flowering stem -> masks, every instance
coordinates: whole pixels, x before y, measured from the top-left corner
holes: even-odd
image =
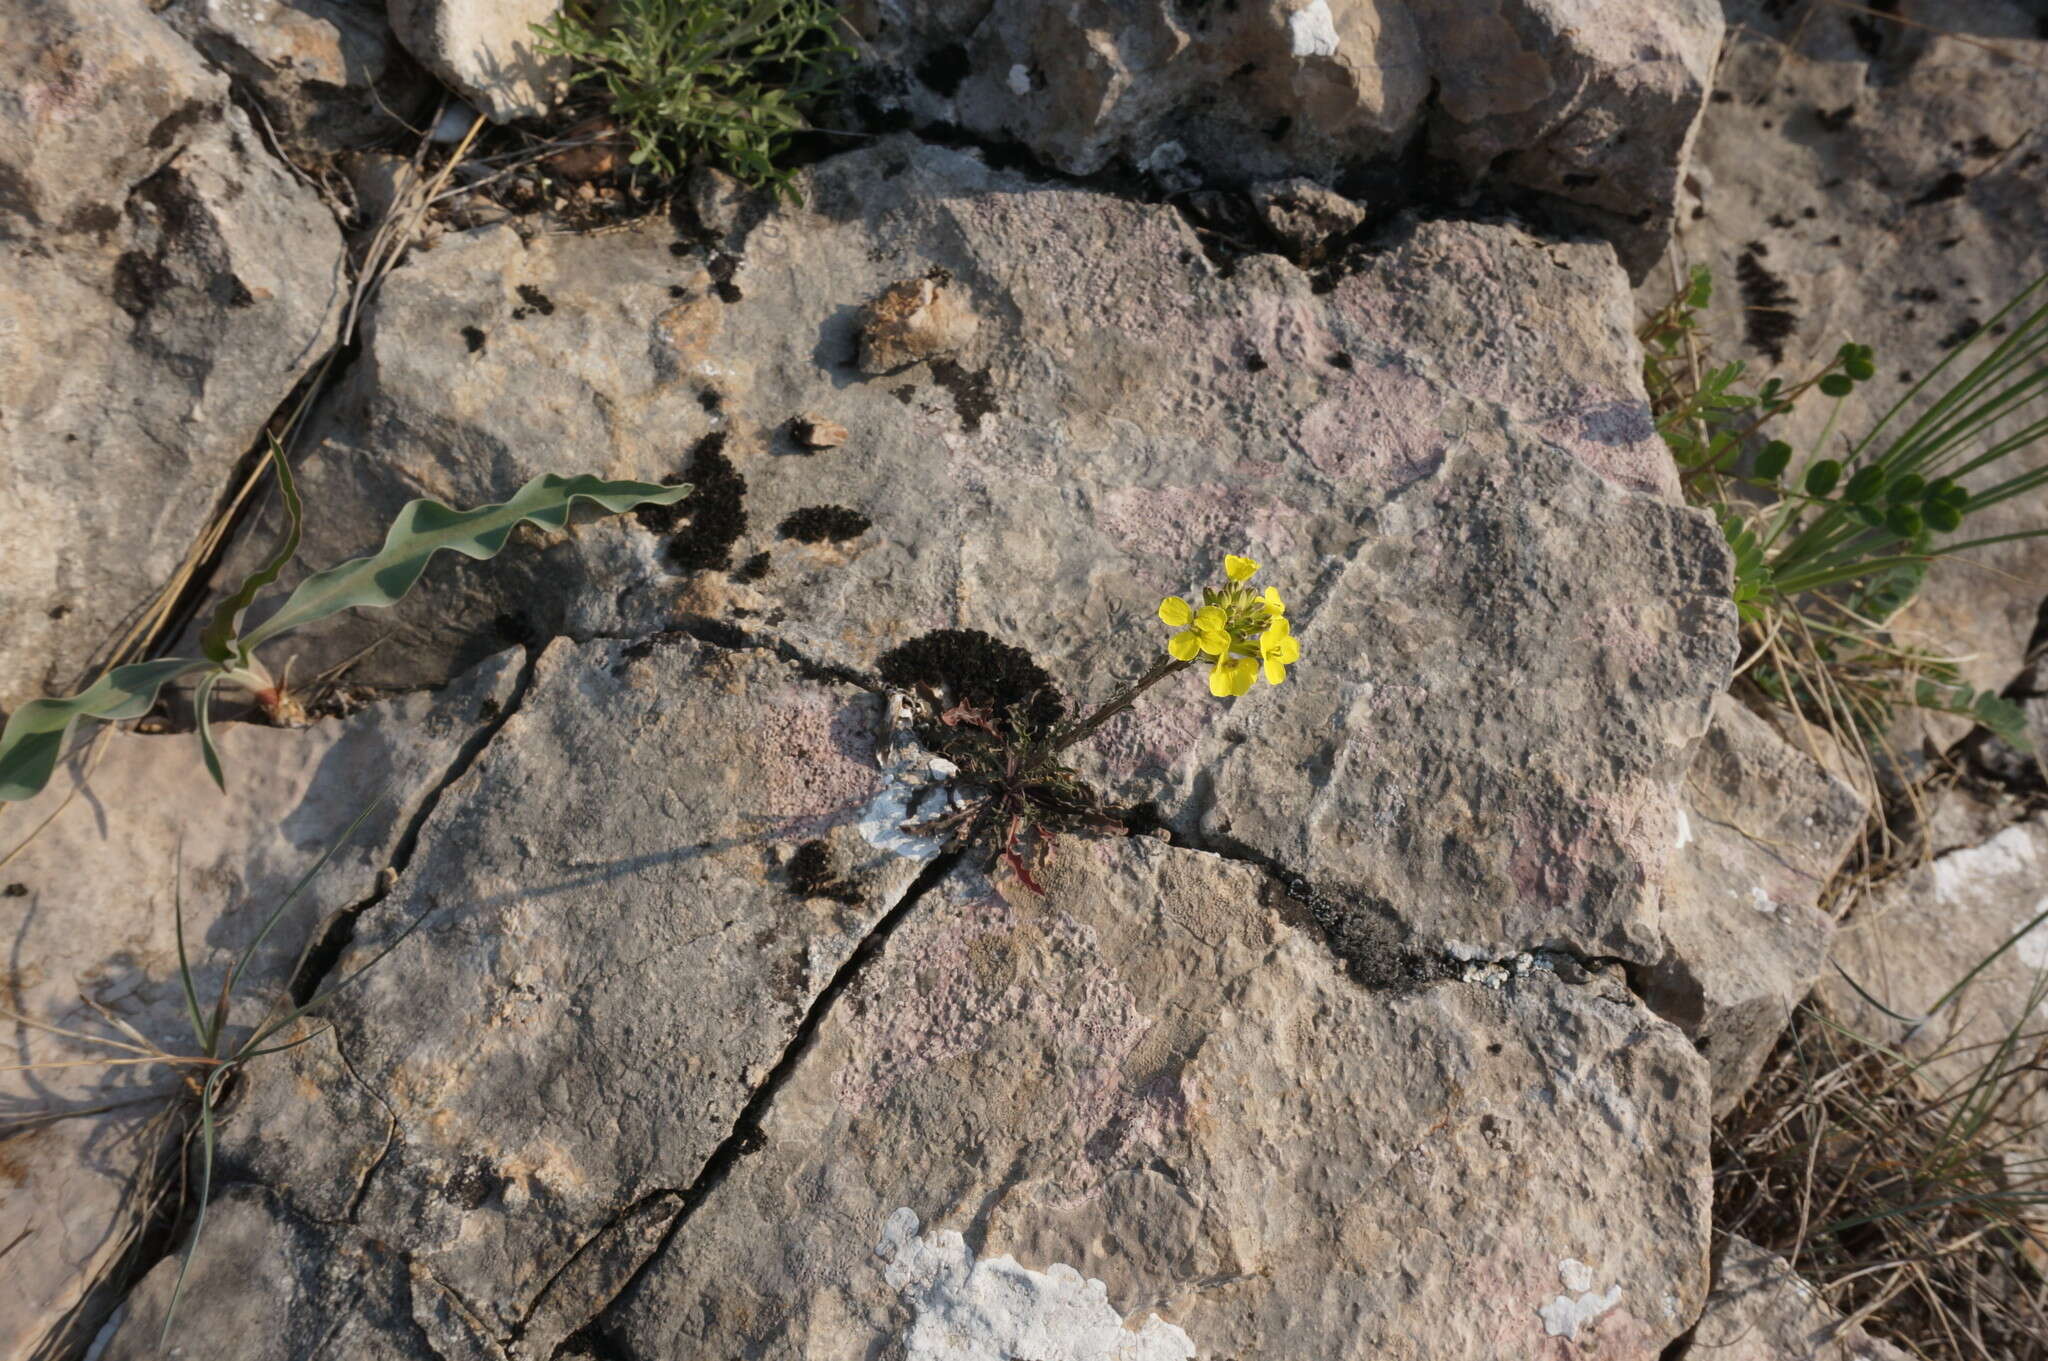
[[[1045,756],[1049,758],[1091,735],[1111,719],[1129,709],[1143,692],[1167,677],[1193,665],[1192,661],[1181,661],[1167,655],[1162,657],[1136,682],[1114,695],[1089,717],[1057,739],[1046,751]]]

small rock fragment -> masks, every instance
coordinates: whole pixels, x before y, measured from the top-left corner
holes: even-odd
[[[580,122],[563,133],[562,140],[569,145],[543,159],[543,163],[555,176],[574,181],[591,181],[611,175],[617,168],[625,143],[617,125],[611,118],[597,117]]]
[[[872,376],[891,373],[917,362],[954,353],[966,343],[975,329],[975,316],[949,294],[950,275],[941,269],[921,277],[893,284],[865,306],[861,318],[859,369]]]
[[[1305,260],[1321,259],[1335,241],[1362,225],[1368,217],[1367,208],[1304,176],[1254,184],[1248,193],[1264,225],[1296,256]]]

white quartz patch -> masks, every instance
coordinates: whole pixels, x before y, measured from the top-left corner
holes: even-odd
[[[1338,51],[1339,41],[1331,11],[1326,0],[1314,0],[1311,4],[1291,14],[1288,19],[1292,55],[1298,58],[1314,56],[1334,56]]]
[[[1196,1347],[1182,1330],[1150,1314],[1142,1327],[1133,1332],[1108,1301],[1106,1286],[1066,1265],[1056,1263],[1042,1273],[1021,1266],[1008,1255],[976,1261],[957,1231],[937,1230],[918,1237],[919,1219],[910,1208],[899,1208],[884,1223],[875,1252],[887,1262],[885,1279],[914,1310],[914,1321],[903,1340],[905,1361],[1153,1361],[1194,1361]]]
[[[1546,1335],[1576,1338],[1579,1329],[1618,1305],[1622,1296],[1622,1286],[1616,1282],[1603,1295],[1587,1291],[1573,1296],[1559,1295],[1548,1304],[1539,1307],[1538,1314],[1543,1318]]]

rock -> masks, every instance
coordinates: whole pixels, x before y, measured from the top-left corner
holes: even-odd
[[[547,1356],[571,1330],[633,1355],[957,1356],[954,1328],[1039,1356],[1103,1358],[1335,1354],[1400,1346],[1422,1358],[1534,1353],[1560,1335],[1584,1358],[1648,1357],[1688,1326],[1708,1288],[1705,1066],[1680,1035],[1613,985],[1575,987],[1540,969],[1498,990],[1452,982],[1424,991],[1369,991],[1346,976],[1315,933],[1287,923],[1259,870],[1138,838],[1084,844],[1053,866],[1044,898],[1001,892],[964,867],[920,893],[772,1076],[750,1037],[765,1018],[710,994],[761,995],[687,944],[707,928],[742,948],[731,960],[751,972],[761,931],[799,960],[805,932],[770,926],[778,899],[716,886],[719,860],[757,861],[760,847],[684,772],[643,806],[681,820],[623,862],[594,847],[571,897],[493,894],[495,822],[540,865],[556,865],[597,775],[555,784],[518,767],[592,687],[623,699],[609,788],[647,788],[633,745],[669,749],[671,732],[708,738],[702,776],[740,729],[706,719],[774,695],[776,664],[680,645],[625,667],[638,683],[608,680],[620,647],[551,648],[527,701],[422,833],[421,857],[398,890],[440,898],[445,916],[385,963],[342,1017],[350,1067],[396,1118],[397,1134],[343,1226],[356,1176],[325,1161],[330,1136],[383,1148],[384,1107],[333,1082],[309,1045],[255,1079],[236,1149],[274,1199],[219,1248],[244,1267],[230,1273],[202,1246],[188,1316],[245,1318],[298,1281],[333,1279],[372,1242],[411,1262],[418,1333],[392,1323],[374,1354]],[[108,1360],[143,1355],[170,1284],[160,1266],[111,1340]],[[623,1224],[637,1245],[571,1291],[554,1286],[556,1267],[601,1255]],[[678,863],[639,852],[677,843],[699,847],[700,897],[667,894]],[[421,1281],[465,1307],[467,1322],[424,1316]],[[223,1336],[223,1358],[268,1356],[254,1328]],[[473,888],[457,889],[465,842],[486,838]],[[365,924],[368,950],[413,906]],[[651,955],[632,968],[604,962],[629,941]],[[358,1328],[384,1311],[374,1296],[345,1316]],[[249,1235],[296,1236],[284,1249],[250,1250]],[[733,1133],[708,1165],[700,1134]],[[739,688],[702,676],[705,667],[749,675]],[[667,1236],[630,1227],[648,1205]],[[306,1253],[303,1224],[328,1237]]]
[[[1717,361],[1743,359],[1759,382],[1773,372],[1791,381],[1817,371],[1845,340],[1874,346],[1877,375],[1841,405],[1810,395],[1783,424],[1781,436],[1805,452],[1831,423],[1836,447],[1859,437],[2019,289],[2048,271],[2048,241],[2036,228],[2048,215],[2048,183],[2032,141],[2048,48],[2016,5],[1948,5],[1937,17],[1956,37],[1832,8],[1773,16],[1771,5],[1745,3],[1730,10],[1747,32],[1731,44],[1694,152],[1694,191],[1686,196],[1667,268],[1656,269],[1640,290],[1646,309],[1663,305],[1690,264],[1709,265],[1718,287],[1705,334]],[[1971,684],[1999,691],[2019,672],[2033,635],[2048,565],[2048,541],[2029,538],[1970,551],[1968,562],[1936,563],[1915,603],[1900,619],[1903,641],[1957,655]],[[2038,527],[2043,505],[2037,492],[1971,514],[1962,537],[1992,536]],[[2037,443],[2004,466],[2012,471],[2048,465],[2048,447]],[[1892,428],[1903,430],[1936,395],[1932,389],[1907,404]],[[1929,726],[1945,743],[1968,728],[1964,721],[1933,719]],[[1791,299],[1776,314],[1755,311],[1774,286]],[[1909,728],[1894,745],[1917,751],[1920,736]],[[1977,450],[2017,422],[1989,429]],[[1983,487],[1989,470],[1963,478]]]
[[[1848,977],[1825,976],[1815,994],[1850,1032],[1906,1054],[1933,1090],[1964,1090],[2013,1030],[2032,1026],[2048,959],[2048,923],[2041,919],[2048,890],[2048,818],[2038,814],[2005,827],[1984,841],[1951,850],[1870,889],[1836,935],[1830,958]],[[2037,1121],[2048,1114],[2048,1094],[2022,1082],[2017,1090],[2027,1109],[2004,1112]],[[1986,964],[1967,988],[1934,1012],[1933,1007],[1980,964]],[[1942,804],[1968,801],[1951,789],[1927,797]],[[1910,1021],[1899,1021],[1873,1005],[1862,993]]]
[[[1545,0],[1410,0],[1436,88],[1430,113],[1429,150],[1478,175],[1554,196],[1573,207],[1585,224],[1609,238],[1633,278],[1643,279],[1668,243],[1692,140],[1712,82],[1723,33],[1721,6],[1712,0],[1666,0],[1619,6],[1583,0],[1558,5]]]
[[[1664,958],[1646,976],[1643,997],[1654,1010],[1686,1031],[1710,1062],[1716,1114],[1727,1112],[1756,1079],[1784,1027],[1824,969],[1835,922],[1817,907],[1819,897],[1865,829],[1865,800],[1729,695],[1715,699],[1713,725],[1693,761],[1676,835],[1677,847],[1663,895],[1661,920],[1667,942]]]
[[[544,165],[555,174],[572,181],[589,181],[611,176],[618,168],[629,145],[615,121],[607,116],[582,120],[561,134],[563,139],[574,144],[545,158]],[[589,185],[579,185],[579,193]]]
[[[864,6],[871,54],[893,80],[890,97],[916,115],[1021,145],[1065,173],[1089,176],[1117,162],[1153,175],[1173,191],[1302,176],[1327,183],[1359,165],[1389,165],[1423,135],[1429,153],[1475,179],[1553,195],[1613,241],[1631,272],[1640,277],[1663,249],[1693,128],[1703,105],[1722,31],[1720,9],[1706,0],[1662,0],[1634,7],[1463,0],[1273,0],[1193,9],[1159,0],[1109,7],[1075,0],[936,0],[912,6]]]
[[[432,111],[433,84],[393,38],[382,0],[175,0],[162,15],[212,61],[256,93],[268,117],[269,126],[293,154],[310,159],[335,150],[361,148],[401,134]]]
[[[1294,258],[1307,262],[1322,258],[1333,241],[1362,226],[1368,215],[1364,207],[1308,179],[1299,177],[1252,185],[1249,193],[1267,229],[1282,242]]]
[[[629,1277],[722,1145],[853,951],[903,896],[925,860],[873,847],[858,830],[865,809],[889,790],[877,765],[880,700],[844,684],[807,681],[762,651],[727,652],[678,637],[552,646],[542,655],[522,701],[421,828],[418,854],[386,899],[363,914],[332,978],[359,967],[427,911],[435,915],[334,1004],[335,1031],[251,1078],[223,1152],[230,1178],[278,1187],[297,1214],[325,1224],[343,1220],[402,1255],[466,1311],[482,1334],[544,1359]],[[464,1355],[469,1344],[423,1321],[440,1355]]]
[[[419,62],[496,123],[543,116],[553,107],[570,74],[568,59],[543,54],[533,27],[553,20],[562,8],[561,0],[388,0],[390,24],[400,42]]]
[[[1870,1337],[1861,1327],[1850,1325],[1781,1258],[1738,1236],[1728,1237],[1716,1270],[1714,1289],[1699,1320],[1690,1346],[1697,1352],[1724,1361],[1909,1361],[1906,1353],[1888,1343]]]
[[[936,884],[832,1009],[767,1111],[756,1150],[737,1161],[598,1326],[629,1355],[977,1356],[937,1342],[942,1329],[1031,1341],[1014,1354],[1067,1357],[1536,1355],[1564,1334],[1582,1357],[1650,1357],[1688,1324],[1706,1288],[1705,1067],[1679,1035],[1614,988],[1575,988],[1540,970],[1500,991],[1451,982],[1418,993],[1362,989],[1339,968],[1316,933],[1285,922],[1262,875],[1245,866],[1136,839],[1084,845],[1052,866],[1044,898],[995,889],[969,870]]]
[[[304,667],[330,667],[390,633],[352,675],[367,684],[427,684],[517,632],[630,635],[677,624],[771,642],[815,661],[871,675],[885,651],[939,628],[981,628],[1029,650],[1083,701],[1098,700],[1163,644],[1156,602],[1215,576],[1225,552],[1249,552],[1292,602],[1309,660],[1287,685],[1223,707],[1192,677],[1105,729],[1086,770],[1114,799],[1169,808],[1183,834],[1229,839],[1344,897],[1346,919],[1394,906],[1425,951],[1447,941],[1490,960],[1546,946],[1651,963],[1662,953],[1655,908],[1684,772],[1728,667],[1733,635],[1721,538],[1703,516],[1668,503],[1675,477],[1644,413],[1623,280],[1601,245],[1544,246],[1511,227],[1418,223],[1331,287],[1273,256],[1218,278],[1174,211],[998,175],[956,152],[892,142],[818,167],[808,209],[782,208],[751,231],[742,254],[680,261],[657,231],[521,240],[508,229],[451,239],[386,280],[367,325],[363,357],[319,415],[299,479],[314,512],[302,558],[318,565],[361,552],[404,499],[427,491],[461,505],[498,499],[526,476],[576,461],[615,476],[689,479],[702,489],[673,516],[603,524],[480,564],[437,565],[405,606],[294,637]],[[857,364],[862,303],[936,267],[982,322],[957,354],[864,382]],[[788,421],[822,409],[849,430],[849,442],[826,463],[786,456]],[[791,517],[833,512],[869,527],[809,544],[781,536]],[[237,550],[229,569],[254,561],[267,529]]]
[[[295,961],[329,914],[371,897],[411,823],[474,739],[514,698],[520,669],[516,654],[493,659],[440,694],[407,696],[295,731],[228,723],[216,729],[232,794],[215,791],[191,737],[113,733],[81,798],[64,775],[6,821],[7,850],[62,804],[62,811],[1,871],[0,923],[13,952],[7,1008],[67,1029],[122,1038],[82,996],[169,1053],[191,1054],[195,1045],[178,980],[174,906],[180,902],[198,991],[210,1009],[227,969],[288,891],[382,791],[389,799],[310,883],[244,972],[233,1017],[239,1035],[278,999]],[[27,1357],[63,1338],[89,1337],[110,1303],[99,1292],[139,1230],[138,1212],[162,1192],[151,1168],[176,1179],[175,1077],[152,1066],[87,1065],[0,1074],[0,1102],[12,1117],[131,1101],[100,1114],[76,1114],[12,1134],[5,1146],[10,1187],[0,1202],[0,1242],[20,1243],[0,1281],[0,1357]],[[8,1019],[10,1063],[58,1062],[125,1053],[68,1041]]]
[[[318,198],[272,159],[213,73],[172,32],[140,7],[53,3],[11,8],[0,20],[0,87],[17,93],[0,105],[0,394],[0,479],[11,491],[0,507],[0,625],[10,642],[0,658],[0,706],[11,707],[49,690],[64,694],[180,565],[269,416],[331,344],[346,282],[339,231]]]
[[[976,322],[973,312],[947,289],[951,277],[942,272],[890,285],[862,308],[860,338],[860,370],[870,376],[887,376],[916,363],[951,356],[971,340]]]

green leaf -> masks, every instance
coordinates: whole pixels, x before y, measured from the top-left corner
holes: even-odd
[[[1891,481],[1885,489],[1886,500],[1894,503],[1910,501],[1922,496],[1926,484],[1923,476],[1913,473],[1907,473]]]
[[[1885,525],[1900,538],[1909,539],[1915,538],[1922,532],[1923,522],[1919,509],[1907,504],[1899,504],[1891,507],[1885,516]]]
[[[1842,466],[1838,460],[1827,459],[1817,462],[1808,469],[1805,476],[1805,491],[1811,497],[1825,497],[1834,489],[1841,475]]]
[[[1690,283],[1686,298],[1686,307],[1695,310],[1704,309],[1709,305],[1712,293],[1712,281],[1711,272],[1708,266],[1703,264],[1693,266],[1690,272]]]
[[[1854,382],[1848,375],[1831,373],[1822,377],[1818,384],[1819,390],[1826,396],[1837,398],[1845,397],[1853,390]]]
[[[0,733],[0,802],[26,800],[42,789],[56,768],[68,730],[79,717],[119,720],[138,717],[149,711],[162,687],[180,676],[208,665],[196,659],[174,658],[115,667],[86,690],[72,698],[31,700],[16,710]]]
[[[665,486],[631,481],[607,481],[588,474],[570,478],[547,473],[529,481],[507,502],[459,512],[431,499],[414,500],[401,509],[379,553],[338,564],[303,581],[279,610],[241,641],[246,652],[288,631],[350,608],[385,608],[398,602],[414,585],[434,554],[446,549],[480,561],[497,555],[518,523],[528,522],[554,529],[562,528],[575,501],[588,499],[616,515],[641,504],[671,505],[689,493],[690,485]]]
[[[224,776],[210,725],[210,709],[212,693],[223,673],[218,670],[211,670],[199,680],[193,696],[197,733],[206,770],[218,788],[225,793]]]
[[[236,591],[221,603],[201,638],[201,649],[205,656],[216,663],[226,664],[234,660],[233,643],[240,618],[260,590],[273,582],[295,554],[301,540],[302,506],[284,449],[272,435],[269,439],[271,463],[277,475],[288,524],[287,534],[276,555],[267,563],[247,576]]]
[[[1844,499],[1855,504],[1863,504],[1875,499],[1885,486],[1886,474],[1884,468],[1873,466],[1858,470],[1849,480],[1843,492]]]
[[[1928,502],[1921,508],[1927,525],[1939,533],[1951,533],[1959,529],[1963,521],[1963,513],[1954,506],[1944,502]]]
[[[1757,478],[1774,481],[1785,472],[1793,453],[1791,445],[1781,440],[1773,440],[1756,456],[1754,467]]]

